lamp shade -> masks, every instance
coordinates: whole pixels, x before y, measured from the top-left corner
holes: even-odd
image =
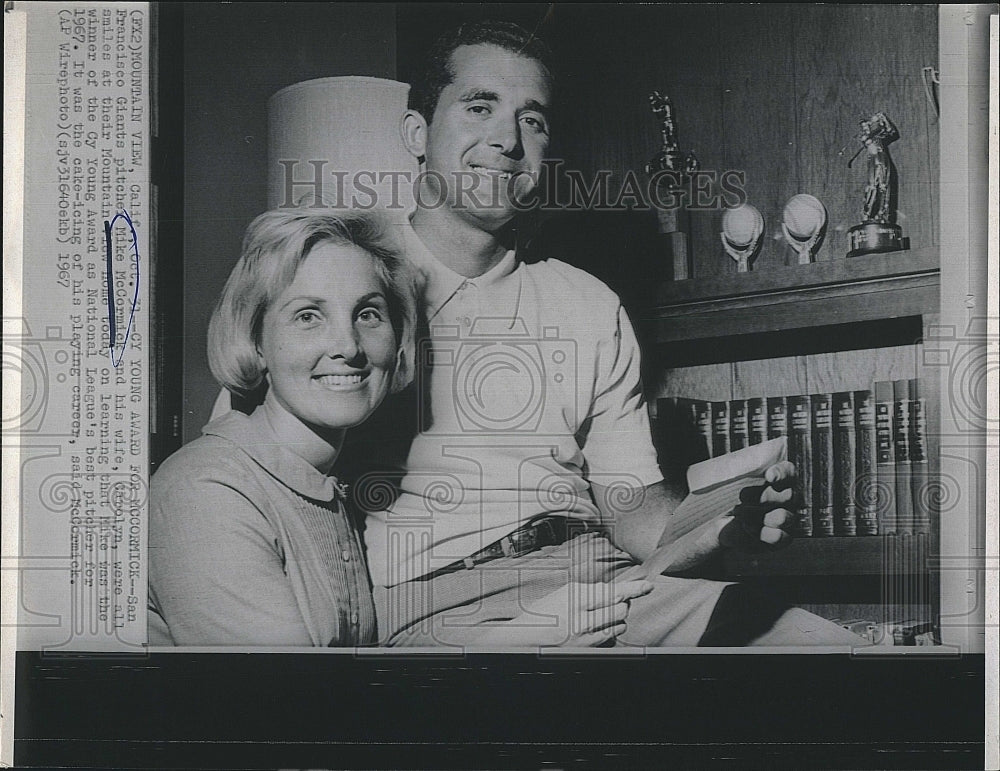
[[[418,174],[418,161],[406,151],[401,138],[401,118],[407,107],[408,85],[397,81],[368,77],[349,76],[315,79],[288,86],[272,96],[268,105],[268,206],[272,208],[322,203],[335,208],[380,209],[396,220],[405,218],[414,206],[413,186]]]

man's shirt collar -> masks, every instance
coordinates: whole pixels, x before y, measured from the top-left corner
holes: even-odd
[[[498,264],[482,275],[472,278],[468,278],[452,270],[435,257],[410,226],[407,230],[404,241],[405,254],[420,273],[423,281],[423,301],[428,321],[432,320],[445,304],[463,287],[472,286],[482,289],[514,272],[517,266],[516,252],[512,249],[507,252]]]

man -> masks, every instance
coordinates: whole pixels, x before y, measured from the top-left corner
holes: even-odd
[[[389,645],[459,645],[543,639],[548,645],[573,641],[574,613],[594,605],[581,595],[643,574],[635,565],[677,536],[671,516],[682,497],[665,485],[656,463],[639,376],[639,348],[619,298],[594,277],[557,260],[520,264],[515,253],[517,217],[537,179],[549,143],[553,80],[545,46],[515,25],[488,22],[465,25],[436,42],[414,87],[402,127],[404,143],[424,166],[417,207],[404,238],[408,255],[422,275],[426,333],[417,356],[423,369],[407,401],[392,406],[346,451],[348,459],[391,457],[392,444],[384,431],[405,437],[405,475],[368,474],[356,479],[356,497],[368,514],[365,535],[382,642]],[[618,645],[852,644],[861,639],[803,610],[777,608],[732,584],[655,575],[651,593],[632,599]],[[787,540],[790,463],[767,469],[768,488],[741,510],[753,524],[730,529],[758,546]],[[668,565],[674,571],[691,566],[719,546],[719,535],[733,518],[722,512],[684,537]],[[514,618],[525,633],[488,633]],[[384,495],[387,480],[399,485],[391,500]]]

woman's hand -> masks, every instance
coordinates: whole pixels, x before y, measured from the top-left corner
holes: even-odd
[[[631,600],[649,593],[653,588],[651,583],[642,580],[601,583],[570,583],[552,593],[525,605],[523,612],[509,621],[492,626],[477,640],[477,644],[527,647],[546,646],[591,647],[601,645],[625,632]]]

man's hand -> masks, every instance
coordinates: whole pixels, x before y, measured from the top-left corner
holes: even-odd
[[[791,462],[783,461],[767,468],[764,475],[765,485],[748,486],[740,490],[740,502],[727,513],[714,517],[697,525],[686,532],[678,532],[674,523],[669,521],[661,536],[655,552],[633,573],[628,573],[628,577],[650,577],[668,572],[681,572],[695,567],[723,547],[731,547],[746,551],[761,551],[776,548],[792,539],[788,531],[794,522],[794,513],[785,507],[792,503],[792,489],[795,479],[795,467]]]
[[[740,503],[733,509],[730,521],[719,531],[719,543],[724,546],[757,551],[791,540],[791,534],[786,530],[794,524],[794,513],[784,507],[791,502],[795,477],[795,467],[790,461],[784,461],[767,468],[764,478],[766,485],[745,487],[740,493]]]
[[[653,588],[649,582],[640,580],[602,583],[570,583],[552,593],[525,605],[523,612],[511,620],[493,625],[477,634],[473,644],[526,647],[549,646],[593,647],[606,643],[625,632],[630,600],[648,594]]]

